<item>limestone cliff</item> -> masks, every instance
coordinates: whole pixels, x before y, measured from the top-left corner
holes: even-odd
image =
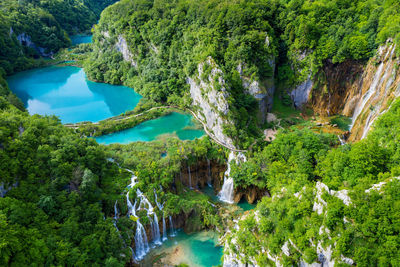
[[[224,267],[259,266],[266,266],[266,261],[272,266],[287,266],[289,261],[293,263],[296,262],[300,266],[311,266],[315,267],[330,266],[336,266],[339,262],[343,265],[350,265],[355,264],[353,260],[336,252],[336,239],[334,235],[339,232],[332,233],[325,224],[328,211],[327,206],[329,201],[337,201],[341,202],[343,206],[353,206],[348,190],[335,191],[330,189],[323,183],[317,182],[314,187],[305,187],[299,192],[291,194],[284,188],[272,197],[271,201],[278,202],[282,199],[293,198],[295,201],[307,203],[311,198],[312,216],[320,218],[315,226],[316,219],[313,223],[317,230],[317,233],[306,239],[296,237],[284,236],[284,240],[280,240],[276,239],[277,244],[272,244],[264,239],[266,228],[262,227],[268,227],[268,212],[258,208],[245,214],[230,227],[220,241],[224,244]],[[313,250],[315,254],[311,259],[312,263],[308,263],[302,258],[307,254],[298,247],[302,246]],[[342,217],[344,227],[352,227],[353,220],[350,218]],[[252,240],[256,238],[258,242],[250,242],[249,247],[243,246],[244,237]],[[372,189],[376,190],[377,185],[372,185]],[[306,246],[297,242],[307,242]],[[386,183],[380,183],[379,186],[384,186]],[[274,235],[274,230],[269,234]],[[369,194],[368,189],[364,193]],[[308,192],[312,192],[310,196]]]
[[[273,55],[271,55],[270,59],[267,64],[271,67],[272,73],[271,78],[266,78],[262,80],[252,79],[248,77],[244,74],[244,69],[247,65],[243,63],[238,64],[237,70],[240,75],[242,82],[243,87],[246,89],[247,93],[253,96],[257,100],[259,105],[258,116],[261,123],[265,122],[267,114],[271,110],[273,102],[273,97],[275,90],[274,73],[275,75],[275,59]]]
[[[323,68],[316,76],[300,85],[291,93],[296,106],[302,106],[307,100],[307,105],[316,112],[322,115],[328,115],[341,114],[352,118],[350,141],[356,141],[365,137],[377,117],[385,112],[395,98],[399,96],[400,92],[399,59],[396,55],[396,47],[390,39],[386,44],[379,47],[374,57],[369,60],[365,65],[363,62],[348,60],[339,64],[334,64],[327,62]]]
[[[232,139],[224,134],[224,126],[230,124],[234,123],[228,118],[229,108],[228,100],[230,96],[227,90],[223,72],[218,67],[214,60],[210,56],[206,61],[198,65],[198,73],[196,77],[187,77],[187,82],[190,86],[190,94],[193,101],[192,103],[193,109],[196,114],[198,119],[203,122],[209,133],[228,148],[235,149]],[[207,73],[206,69],[209,70]]]
[[[37,52],[40,56],[45,57],[49,57],[53,55],[53,53],[51,52],[46,52],[46,48],[41,47],[36,45],[31,39],[31,38],[26,32],[19,34],[17,37],[18,43],[19,41],[20,45],[25,46],[31,48]],[[12,28],[10,31],[10,35],[13,33]]]

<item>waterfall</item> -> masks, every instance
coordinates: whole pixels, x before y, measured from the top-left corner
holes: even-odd
[[[345,145],[347,143],[340,137],[342,136],[338,135],[337,136],[339,140],[341,145]]]
[[[133,207],[131,202],[129,198],[129,190],[126,195],[127,203],[128,211],[128,215],[133,215],[135,213],[135,209]],[[136,201],[135,204],[136,206]]]
[[[117,200],[116,199],[114,206],[114,211],[113,224],[117,231],[118,233],[119,231],[119,230],[117,226],[118,214],[117,204]]]
[[[154,221],[153,225],[154,229],[154,235],[153,239],[155,244],[157,245],[161,245],[162,244],[160,236],[160,232],[159,227],[158,218],[156,214],[156,212],[152,213],[154,214]]]
[[[223,202],[230,203],[228,204],[233,204],[234,202],[233,197],[234,199],[234,183],[233,178],[225,176],[224,178],[224,182],[221,190],[218,195],[219,199]]]
[[[170,232],[171,230],[170,236],[173,237],[176,235],[173,224],[172,218],[173,217],[169,216],[170,228]]]
[[[151,236],[154,241],[155,239],[155,234],[154,223],[152,219],[151,219],[149,215],[147,215],[147,217],[150,223]],[[152,248],[154,248],[157,246],[154,244],[153,243]]]
[[[116,199],[114,206],[114,219],[117,220],[118,219],[118,215],[117,202],[118,202]]]
[[[212,179],[211,172],[210,161],[211,160],[207,159],[208,169],[208,181],[207,183],[209,187],[212,187]]]
[[[135,236],[136,255],[135,260],[136,260],[140,261],[147,253],[150,249],[149,248],[147,236],[144,228],[139,219],[136,215],[136,206],[137,202],[136,200],[134,205],[133,206],[129,198],[129,190],[126,195],[127,201],[128,211],[128,215],[135,216],[133,217],[137,218],[136,224],[137,224]]]
[[[138,258],[135,256],[135,254],[133,250],[132,247],[129,246],[130,251],[131,251],[132,258],[134,261]]]
[[[136,259],[140,261],[149,251],[150,250],[145,230],[139,219],[136,221],[137,225],[135,237],[136,255]]]
[[[167,238],[166,227],[165,215],[163,215],[163,236],[162,241],[165,241],[169,238]]]
[[[234,183],[233,178],[230,177],[231,165],[231,163],[234,159],[237,165],[241,162],[245,162],[246,158],[244,154],[240,152],[239,152],[237,156],[235,156],[235,152],[231,151],[228,158],[228,162],[227,165],[228,167],[224,174],[224,182],[221,190],[218,195],[219,199],[223,202],[230,203],[228,204],[233,204],[234,202]]]
[[[131,173],[132,174],[131,178],[131,182],[128,186],[128,188],[133,188],[137,183],[137,177],[134,173],[134,172],[128,169],[124,169],[127,171]]]
[[[357,105],[352,118],[352,122],[350,126],[350,131],[352,128],[356,120],[363,110],[365,106],[377,89],[383,69],[384,65],[383,61],[379,66],[372,83],[369,89],[366,94],[362,97],[361,101],[362,102]]]
[[[192,189],[191,173],[190,167],[191,166],[188,166],[188,170],[189,182],[189,188]]]

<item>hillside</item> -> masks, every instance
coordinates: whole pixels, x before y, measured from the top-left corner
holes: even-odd
[[[216,256],[215,265],[227,267],[258,266],[400,266],[400,200],[400,124],[400,0],[119,0],[0,0],[0,266],[131,266],[200,265],[188,256],[188,246],[197,254],[210,258],[203,250],[211,250]],[[63,124],[59,116],[28,113],[27,100],[39,107],[54,105],[52,111],[64,108],[75,113],[97,114],[123,105],[135,93],[138,101],[98,121],[83,119]],[[14,93],[9,75],[26,70],[50,65],[58,70],[36,83],[37,99],[26,89],[24,103]],[[175,130],[158,135],[156,127],[177,124],[166,115],[177,113],[187,121],[183,130],[200,132],[197,138],[181,139]],[[97,144],[98,137],[116,138],[113,134],[127,135],[134,128],[142,128],[141,134],[152,133],[155,137],[149,141],[112,142],[108,145]],[[71,46],[70,35],[93,33],[93,42]],[[211,232],[192,243],[177,237],[177,229],[183,234]],[[85,108],[78,109],[70,102],[77,102]],[[63,87],[69,78],[70,92]],[[85,97],[96,103],[81,103]],[[57,95],[57,104],[48,100]],[[32,90],[33,84],[22,84]]]

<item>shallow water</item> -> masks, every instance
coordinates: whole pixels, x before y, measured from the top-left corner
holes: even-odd
[[[96,122],[110,117],[118,115],[134,108],[142,97],[132,89],[124,86],[118,86],[101,83],[97,83],[87,80],[83,69],[77,67],[67,66],[50,66],[52,67],[40,68],[18,73],[18,74],[11,76],[7,79],[10,88],[23,102],[30,114],[51,115],[59,116],[63,123],[72,123],[86,121]]]
[[[162,260],[164,264],[168,264],[177,265],[183,263],[185,263],[192,267],[209,267],[221,264],[222,250],[222,246],[217,246],[217,233],[205,231],[188,235],[182,230],[178,230],[176,237],[171,237],[159,247],[153,250],[146,258],[143,263],[143,267],[158,255],[164,254]]]
[[[92,35],[72,35],[74,36],[70,36],[71,42],[72,40],[72,45],[76,45],[84,43],[92,43]]]
[[[251,204],[246,201],[247,200],[242,199],[239,203],[236,204],[245,211],[251,210],[255,208],[256,206],[256,204]]]
[[[192,129],[194,126],[191,115],[174,112],[153,120],[146,121],[132,128],[106,135],[97,137],[95,137],[98,143],[105,144],[112,144],[117,143],[122,144],[126,144],[137,141],[152,141],[157,139],[166,134],[174,134],[182,140],[193,140],[204,135],[204,131],[202,130]]]

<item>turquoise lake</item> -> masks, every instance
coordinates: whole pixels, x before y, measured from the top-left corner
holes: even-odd
[[[89,121],[96,122],[114,116],[118,115],[134,108],[142,97],[131,88],[88,81],[83,69],[77,67],[67,66],[62,67],[54,66],[50,67],[40,68],[19,73],[8,78],[9,87],[22,101],[30,114],[51,115],[55,115],[60,117],[62,123],[73,123],[85,121]]]
[[[107,135],[95,137],[98,143],[105,144],[112,144],[117,143],[122,144],[126,144],[137,141],[153,141],[166,134],[173,134],[182,140],[193,140],[204,135],[204,130],[193,129],[195,125],[192,121],[192,116],[188,114],[184,114],[173,112],[169,114],[153,120],[146,121],[132,128]]]
[[[92,43],[92,36],[90,35],[72,35],[74,36],[70,36],[71,41],[73,46],[76,45],[84,43]]]
[[[184,263],[192,267],[206,267],[217,266],[221,264],[221,259],[223,250],[221,246],[217,246],[217,235],[216,233],[204,231],[188,235],[183,230],[179,229],[175,237],[171,237],[159,247],[153,250],[146,258],[143,263],[145,267],[147,261],[149,261],[157,255],[161,254],[166,256],[162,260],[165,265],[170,264],[167,266],[173,265],[177,265]]]

